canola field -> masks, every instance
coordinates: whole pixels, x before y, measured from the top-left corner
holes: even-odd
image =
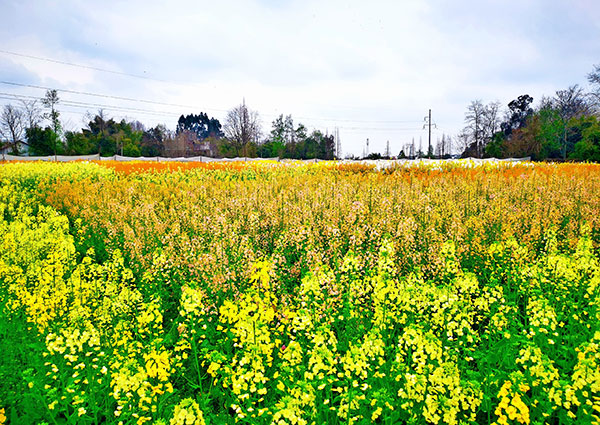
[[[600,166],[591,164],[473,164],[465,162],[377,170],[368,165],[313,164],[262,163],[177,163],[9,163],[0,165],[0,424],[356,424],[600,424]]]

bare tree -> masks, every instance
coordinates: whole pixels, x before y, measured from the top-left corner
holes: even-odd
[[[559,113],[567,119],[578,117],[587,114],[590,109],[590,104],[585,94],[583,89],[576,84],[565,90],[561,90],[557,91],[554,100],[555,106]]]
[[[556,94],[554,98],[554,108],[558,111],[563,127],[563,158],[566,158],[567,142],[567,132],[568,122],[572,119],[589,113],[592,108],[582,88],[576,84],[565,90],[556,91]]]
[[[165,131],[167,134],[164,139],[164,145],[165,155],[168,157],[174,157],[187,156],[191,142],[195,136],[192,132],[188,130],[182,131],[178,133],[168,132],[165,127]]]
[[[132,120],[130,123],[131,127],[133,131],[140,131],[144,132],[146,129],[143,123],[142,123],[138,120]]]
[[[33,128],[38,127],[42,119],[42,115],[41,110],[36,99],[28,101],[26,100],[22,100],[22,108],[25,122],[28,128]]]
[[[590,94],[594,101],[596,108],[600,108],[600,64],[594,66],[594,70],[588,74],[588,82],[593,86],[593,90]]]
[[[13,153],[17,154],[19,150],[19,145],[23,140],[25,129],[24,115],[23,111],[7,103],[4,107],[0,116],[0,135],[1,139],[5,140],[5,144],[9,147]]]
[[[486,105],[479,100],[471,102],[465,115],[465,120],[466,126],[458,136],[458,144],[460,148],[464,148],[463,152],[469,149],[468,153],[479,157],[483,156],[485,146],[491,141],[494,135],[500,128],[500,104],[497,100]]]
[[[469,148],[472,142],[471,141],[471,136],[464,128],[456,137],[457,146],[458,146],[460,152],[465,153]]]
[[[489,142],[493,137],[496,132],[499,131],[501,119],[500,118],[500,102],[498,101],[491,102],[484,107],[483,124],[485,143]]]
[[[224,125],[224,132],[226,136],[231,142],[238,153],[245,156],[247,152],[248,145],[252,142],[258,143],[261,133],[261,127],[258,113],[247,108],[244,101],[244,103],[234,108],[228,112]]]
[[[547,110],[554,109],[555,106],[554,99],[551,97],[543,95],[539,101],[539,105],[537,109],[538,112],[545,109]]]
[[[468,107],[467,112],[465,115],[465,123],[467,124],[463,131],[462,136],[467,136],[469,141],[474,144],[476,157],[481,157],[482,155],[485,135],[485,117],[486,109],[481,100],[474,100]]]
[[[450,136],[445,136],[447,135],[443,134],[442,135],[441,141],[438,137],[437,147],[436,148],[436,153],[440,158],[444,158],[445,156],[453,154],[452,153],[452,141]]]

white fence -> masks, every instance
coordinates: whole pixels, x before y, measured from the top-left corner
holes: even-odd
[[[145,161],[168,162],[231,162],[248,161],[267,160],[280,161],[279,157],[271,158],[251,158],[247,157],[225,158],[214,158],[202,156],[169,158],[167,157],[130,157],[118,155],[107,157],[103,157],[97,154],[92,155],[72,156],[61,155],[39,156],[16,156],[3,153],[0,159],[4,161],[55,161],[59,162],[95,160],[103,161],[107,160],[128,162],[126,161]]]
[[[75,156],[56,155],[46,156],[15,156],[6,154],[2,154],[0,160],[5,161],[50,161],[65,162],[78,160],[83,161],[97,160],[98,161],[144,161],[167,162],[246,162],[267,160],[274,161],[279,161],[287,163],[313,163],[325,161],[319,159],[301,160],[303,161],[284,159],[278,157],[270,158],[251,158],[247,157],[225,158],[214,158],[202,156],[169,158],[167,157],[129,157],[117,155],[106,157],[102,157],[97,154],[93,155]],[[382,169],[394,166],[401,166],[410,167],[425,164],[457,163],[466,167],[476,167],[483,164],[493,162],[508,162],[517,163],[531,160],[530,156],[525,158],[514,158],[500,159],[492,158],[480,159],[476,158],[454,159],[426,159],[422,158],[414,159],[376,160],[340,160],[339,163],[360,163],[373,165],[378,169]]]

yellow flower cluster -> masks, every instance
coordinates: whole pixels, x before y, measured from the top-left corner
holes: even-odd
[[[529,387],[525,384],[520,384],[517,389],[513,388],[513,384],[509,381],[506,381],[502,386],[498,394],[500,401],[494,412],[498,417],[496,424],[506,425],[510,419],[511,421],[515,420],[522,424],[529,424],[530,422],[529,409],[522,400],[522,394],[529,390]]]
[[[169,421],[170,425],[205,425],[205,421],[201,410],[197,402],[189,398],[183,400],[175,406],[172,419]]]

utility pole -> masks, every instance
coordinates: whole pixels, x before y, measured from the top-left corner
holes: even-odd
[[[424,130],[427,125],[428,127],[428,134],[429,132],[428,141],[428,149],[427,156],[432,156],[431,136],[431,132],[432,126],[433,125],[436,129],[438,127],[434,124],[432,124],[432,123],[431,116],[431,109],[429,109],[428,116],[424,117],[425,125],[424,123],[423,128]]]
[[[428,156],[430,156],[432,152],[431,139],[431,109],[429,109],[428,120],[428,128],[429,126],[428,135]]]
[[[369,154],[369,138],[367,138],[366,141],[366,156],[370,155]]]
[[[336,142],[336,153],[337,159],[341,159],[342,154],[341,149],[341,144],[339,134],[339,128],[337,127],[335,128]]]
[[[390,158],[390,147],[389,140],[387,140],[386,149],[386,154],[385,152],[386,157]]]

